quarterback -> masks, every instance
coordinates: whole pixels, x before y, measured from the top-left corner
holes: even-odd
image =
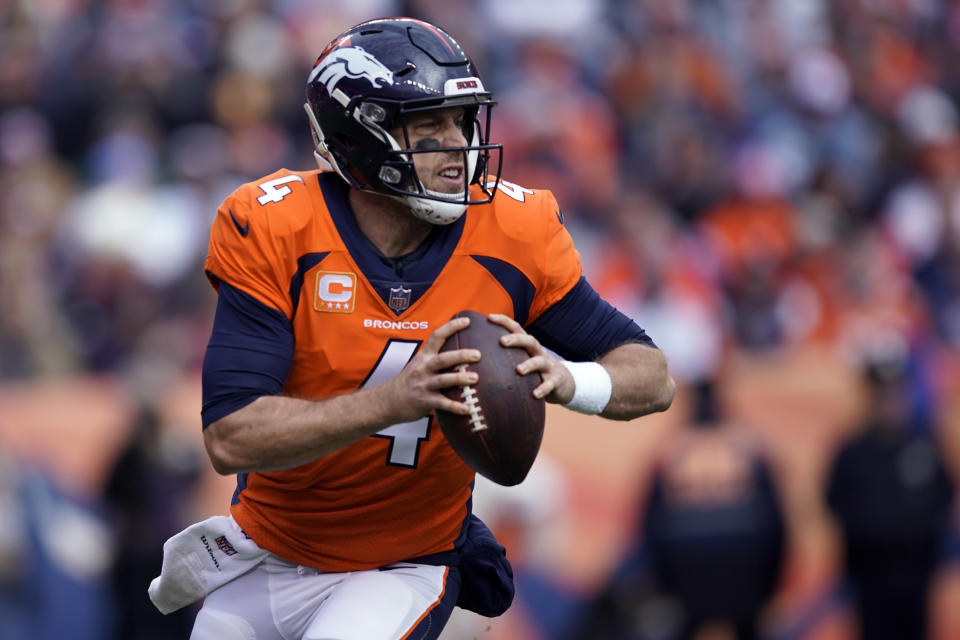
[[[443,342],[469,321],[449,318],[462,309],[476,309],[510,330],[503,344],[522,347],[530,356],[517,370],[543,376],[533,395],[585,413],[626,420],[670,407],[675,389],[662,354],[642,329],[599,297],[583,277],[579,258],[552,193],[500,180],[500,145],[489,141],[492,98],[460,45],[441,29],[416,19],[392,18],[368,21],[343,32],[322,51],[308,77],[305,108],[321,165],[333,170],[279,171],[240,187],[221,204],[211,232],[205,271],[219,298],[203,369],[203,437],[212,465],[220,473],[238,476],[230,513],[190,527],[166,543],[163,571],[149,589],[154,603],[165,612],[205,597],[191,637],[195,640],[382,640],[437,638],[455,605],[492,617],[506,610],[513,596],[512,572],[503,548],[470,509],[474,472],[453,451],[434,422],[433,409],[466,414],[469,408],[441,394],[444,388],[473,383],[475,373],[450,369],[481,357],[470,348],[440,353]]]

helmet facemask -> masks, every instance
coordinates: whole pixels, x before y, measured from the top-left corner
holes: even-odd
[[[326,159],[343,178],[354,187],[389,196],[409,206],[413,215],[433,224],[449,224],[457,220],[469,205],[489,203],[496,190],[502,163],[501,144],[490,144],[488,140],[493,102],[485,92],[447,98],[406,101],[373,100],[353,101],[345,105],[347,114],[356,125],[351,133],[331,136],[325,136],[309,104],[304,104],[311,123],[317,154]],[[463,133],[468,146],[443,147],[431,139],[421,139],[415,147],[411,145],[407,119],[423,113],[457,107],[464,108]],[[463,188],[458,192],[450,193],[428,189],[415,168],[414,156],[426,153],[461,154]],[[491,177],[490,168],[494,149],[496,153],[496,170]],[[472,184],[479,184],[479,193],[469,191]],[[399,136],[392,135],[390,130],[399,130]]]
[[[488,144],[484,138],[484,131],[489,131],[490,119],[490,105],[479,102],[474,95],[466,99],[447,100],[440,107],[428,106],[405,106],[397,116],[393,130],[400,132],[399,137],[391,136],[395,143],[384,164],[380,176],[387,188],[409,205],[415,215],[435,224],[446,224],[457,219],[468,205],[490,202],[498,179],[500,159],[499,146]],[[442,146],[435,138],[421,138],[416,144],[412,144],[407,120],[422,114],[442,109],[459,108],[463,109],[462,133],[467,146]],[[416,155],[429,153],[450,156],[452,163],[462,166],[462,188],[455,192],[433,190],[426,186],[415,165]],[[498,169],[491,185],[489,170],[493,149],[497,150]],[[481,192],[470,194],[471,184],[478,184]],[[485,121],[482,126],[479,117],[481,113]]]

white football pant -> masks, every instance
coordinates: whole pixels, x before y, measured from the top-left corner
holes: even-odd
[[[416,640],[436,638],[449,617],[459,592],[459,575],[455,568],[399,562],[386,568],[344,573],[328,573],[290,563],[270,553],[256,568],[226,584],[208,595],[196,619],[190,640]]]

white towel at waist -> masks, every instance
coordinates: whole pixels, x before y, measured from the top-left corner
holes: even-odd
[[[148,590],[151,601],[164,615],[177,610],[202,598],[229,581],[249,571],[262,562],[269,552],[261,548],[241,530],[230,516],[216,516],[192,525],[164,542],[161,575],[151,581]]]

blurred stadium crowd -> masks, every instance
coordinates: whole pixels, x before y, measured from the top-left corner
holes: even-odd
[[[77,370],[111,371],[126,366],[147,343],[164,342],[168,354],[194,364],[200,350],[182,332],[204,332],[211,299],[198,273],[215,204],[236,185],[282,166],[307,168],[313,162],[301,110],[303,75],[330,34],[362,16],[408,13],[434,20],[462,39],[500,99],[493,131],[508,144],[505,175],[511,182],[553,188],[581,241],[588,273],[599,289],[636,313],[667,346],[685,379],[708,373],[720,344],[761,350],[789,348],[815,341],[855,341],[873,330],[924,336],[949,349],[960,347],[960,288],[956,250],[960,228],[957,92],[960,9],[946,0],[648,2],[563,0],[548,15],[533,0],[466,2],[364,0],[357,2],[218,0],[214,2],[40,0],[4,4],[0,68],[0,180],[3,184],[2,287],[4,301],[0,369],[4,377],[41,376]]]
[[[923,424],[936,424],[960,382],[960,5],[950,0],[554,0],[547,9],[538,0],[7,0],[0,10],[0,384],[91,374],[122,378],[136,397],[147,397],[158,377],[196,373],[211,323],[214,296],[202,274],[208,229],[219,201],[240,184],[280,168],[313,167],[312,144],[301,105],[306,74],[324,43],[351,24],[380,15],[413,15],[443,26],[472,54],[497,97],[492,138],[505,143],[504,178],[525,186],[553,189],[582,254],[586,274],[601,294],[638,320],[666,352],[679,383],[690,386],[716,379],[739,353],[771,359],[814,348],[855,356],[880,344],[901,346],[919,370],[913,396]]]

